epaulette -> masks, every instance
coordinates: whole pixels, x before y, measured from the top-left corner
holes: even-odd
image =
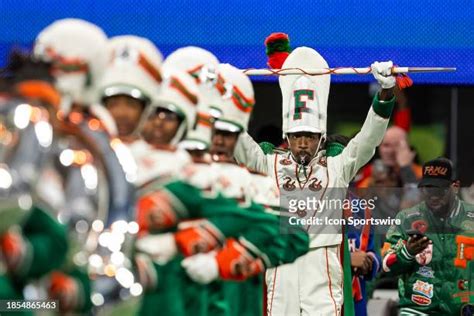
[[[265,155],[276,154],[284,154],[288,152],[288,149],[285,149],[277,147],[274,145],[268,142],[262,142],[260,143],[259,144],[260,148],[261,148]]]
[[[326,145],[326,156],[329,157],[334,157],[340,154],[341,154],[345,147],[344,145],[337,142],[331,142]]]

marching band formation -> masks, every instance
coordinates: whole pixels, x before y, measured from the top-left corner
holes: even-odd
[[[250,117],[255,104],[252,82],[246,74],[232,65],[221,63],[210,51],[191,46],[178,49],[165,58],[156,46],[146,38],[130,35],[108,38],[98,26],[79,19],[63,19],[52,23],[38,34],[32,52],[13,51],[0,79],[0,242],[1,254],[0,299],[58,300],[61,313],[90,314],[109,304],[132,297],[140,297],[139,315],[341,315],[352,295],[344,300],[344,277],[351,272],[343,265],[343,231],[325,232],[314,226],[291,225],[279,197],[289,192],[306,190],[319,199],[344,199],[347,187],[361,167],[370,160],[384,136],[394,104],[395,79],[391,62],[374,63],[370,69],[380,86],[359,133],[346,144],[328,136],[326,123],[330,75],[311,76],[304,74],[279,77],[283,100],[283,136],[289,148],[270,148],[257,144],[247,132]],[[287,38],[280,33],[267,38],[267,53],[279,55],[271,68],[327,68],[328,64],[316,50],[304,46],[286,52]],[[335,218],[343,218],[343,210],[322,209]],[[313,212],[299,210],[299,218],[314,216]]]

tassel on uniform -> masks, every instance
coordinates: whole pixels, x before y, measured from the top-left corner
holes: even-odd
[[[272,69],[281,69],[284,62],[290,53],[291,51],[288,34],[282,33],[272,33],[265,39],[266,53],[268,57],[267,65]]]

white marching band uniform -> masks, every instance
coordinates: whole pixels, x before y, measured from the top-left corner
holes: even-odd
[[[265,155],[259,145],[246,133],[241,134],[235,153],[235,159],[253,169],[272,176],[281,193],[293,187],[300,190],[316,184],[315,195],[321,199],[344,199],[341,188],[347,189],[349,183],[359,169],[368,162],[381,142],[389,120],[378,116],[371,107],[360,132],[349,143],[340,155],[326,158],[324,151],[319,151],[306,167],[307,172],[303,175],[299,164],[290,153]],[[310,234],[310,251],[294,263],[267,270],[268,306],[268,315],[276,316],[283,315],[339,315],[342,309],[343,299],[343,272],[340,260],[340,246],[343,240],[341,232],[329,234]],[[323,137],[326,132],[326,118],[330,79],[330,75],[312,76],[299,75],[301,76],[283,76],[279,79],[283,97],[283,130],[285,134],[293,132],[307,132],[320,133]],[[327,64],[317,52],[310,48],[302,47],[294,50],[285,61],[282,68],[327,68]],[[304,109],[298,113],[295,103],[305,101]],[[338,214],[332,214],[331,217],[342,218],[342,210],[337,210]],[[303,99],[296,91],[302,91]]]

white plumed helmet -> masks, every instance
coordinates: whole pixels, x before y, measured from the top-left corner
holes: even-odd
[[[216,68],[219,63],[218,59],[210,52],[204,49],[198,47],[192,46],[188,46],[186,47],[180,48],[175,51],[168,56],[165,61],[163,67],[177,68],[190,74],[195,78],[199,78],[199,70],[203,67],[211,67]]]
[[[96,94],[94,90],[95,85],[103,70],[107,62],[108,55],[107,48],[107,37],[101,28],[89,22],[79,19],[61,19],[51,24],[41,31],[36,39],[34,47],[34,54],[44,60],[52,60],[55,71],[55,76],[57,80],[56,85],[64,97],[68,97],[74,102],[87,105],[95,101]]]
[[[254,98],[254,92],[252,84],[249,78],[240,70],[229,64],[220,64],[218,68],[218,79],[216,85],[217,89],[221,92],[222,97],[219,106],[221,114],[215,124],[215,128],[221,130],[226,130],[232,132],[238,132],[247,130],[250,117],[253,107],[255,103]]]
[[[170,145],[176,145],[185,135],[188,130],[192,129],[196,118],[197,108],[199,101],[199,92],[198,87],[193,77],[187,73],[174,69],[169,69],[164,74],[164,79],[161,86],[160,91],[151,107],[151,111],[161,108],[177,113],[183,120],[176,134],[172,140]]]
[[[197,109],[196,123],[190,131],[189,129],[185,139],[180,143],[180,147],[187,149],[191,149],[204,150],[209,148],[212,132],[212,119],[211,115],[212,111],[221,100],[221,96],[215,85],[217,80],[217,69],[219,62],[217,58],[210,52],[202,48],[191,46],[178,49],[167,57],[163,65],[164,69],[178,69],[188,73],[196,80],[199,90],[199,103]]]
[[[152,102],[158,92],[162,77],[161,71],[162,55],[152,42],[145,38],[131,35],[124,35],[111,38],[109,42],[109,50],[111,54],[111,58],[98,85],[99,97],[102,99],[113,96],[120,95],[126,95],[142,101],[147,105]]]

